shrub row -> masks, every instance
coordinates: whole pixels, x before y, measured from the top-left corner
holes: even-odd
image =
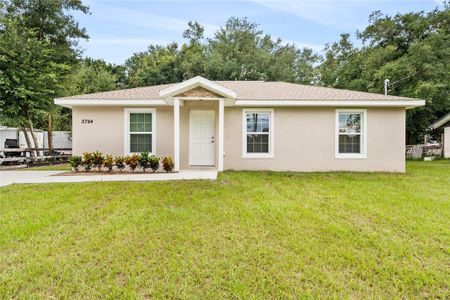
[[[139,154],[133,154],[126,156],[118,156],[114,157],[110,155],[105,155],[98,151],[93,152],[86,152],[81,156],[74,155],[69,158],[69,164],[77,173],[81,167],[88,172],[93,168],[97,168],[99,172],[104,168],[111,172],[114,166],[121,172],[127,165],[132,172],[141,167],[144,173],[146,169],[152,169],[153,172],[157,171],[160,167],[160,160],[163,168],[166,172],[173,172],[174,164],[172,157],[168,156],[164,157],[161,159],[155,155],[151,155],[147,152],[143,152]]]

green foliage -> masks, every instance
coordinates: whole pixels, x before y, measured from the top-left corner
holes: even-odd
[[[133,173],[137,167],[138,167],[139,163],[140,156],[137,154],[132,154],[130,155],[125,157],[125,162],[128,166]]]
[[[121,156],[116,156],[114,159],[114,163],[121,173],[122,171],[125,167],[126,163],[125,162],[125,157]]]
[[[320,57],[309,48],[299,49],[294,44],[285,44],[279,39],[274,39],[260,30],[257,24],[249,21],[245,18],[230,18],[225,25],[218,30],[212,39],[203,39],[204,27],[196,22],[189,22],[188,27],[182,36],[189,41],[180,45],[173,43],[166,46],[150,45],[147,51],[135,54],[127,60],[125,64],[128,75],[128,86],[142,86],[178,82],[199,75],[215,80],[273,80],[304,83],[312,83],[317,81],[318,75],[315,66],[319,61]]]
[[[150,161],[149,159],[150,165],[150,167],[152,170],[154,172],[158,170],[160,166],[160,158],[154,155],[153,155],[149,157]]]
[[[74,67],[74,71],[69,78],[70,82],[66,89],[66,94],[71,95],[91,93],[114,90],[123,86],[125,80],[124,67],[110,64],[100,59],[85,58],[76,66]]]
[[[88,152],[84,152],[83,155],[82,161],[82,165],[84,166],[85,171],[89,172],[91,170],[93,163],[93,157],[92,153]]]
[[[0,9],[0,116],[4,125],[19,126],[30,126],[33,122],[39,127],[45,126],[48,113],[53,107],[53,98],[61,94],[68,76],[80,53],[76,45],[78,39],[87,37],[85,30],[81,28],[70,13],[75,12],[88,13],[88,8],[82,4],[80,0],[58,0],[52,1],[30,0],[17,0],[13,1],[2,1]]]
[[[150,157],[148,152],[141,152],[139,156],[139,161],[138,159],[139,165],[143,170],[144,174],[146,169],[150,167]]]
[[[110,155],[106,155],[103,162],[103,166],[110,172],[112,171],[114,164],[114,158]]]
[[[73,169],[74,171],[78,172],[80,165],[81,167],[82,162],[82,158],[81,156],[73,155],[71,156],[70,156],[68,160],[69,164]]]
[[[436,9],[428,13],[421,12],[415,13],[398,14],[392,17],[385,15],[378,11],[373,13],[369,19],[369,25],[361,32],[356,35],[365,45],[361,48],[356,48],[350,43],[348,34],[342,35],[340,41],[327,46],[325,50],[325,59],[319,67],[320,73],[320,83],[326,86],[379,93],[383,93],[384,79],[390,79],[391,83],[388,94],[426,99],[426,106],[407,111],[407,144],[413,144],[423,141],[424,134],[428,133],[428,126],[450,110],[450,11],[447,3],[442,10]]]
[[[96,151],[92,153],[92,163],[94,167],[98,169],[99,173],[101,171],[101,167],[103,166],[104,161],[104,157],[102,153],[103,152]]]
[[[173,168],[174,168],[174,164],[173,160],[171,156],[165,156],[162,160],[163,169],[167,172],[172,172]]]

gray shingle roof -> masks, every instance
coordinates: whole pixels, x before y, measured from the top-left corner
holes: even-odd
[[[417,100],[409,98],[379,94],[339,89],[315,86],[282,82],[250,81],[213,81],[216,83],[233,90],[238,94],[237,100]],[[159,91],[175,84],[173,84],[168,84],[111,91],[66,97],[58,99],[81,99],[128,100],[146,100],[161,99],[159,95]]]

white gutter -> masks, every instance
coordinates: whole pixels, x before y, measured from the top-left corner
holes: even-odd
[[[230,102],[227,106],[254,107],[400,107],[411,108],[423,106],[425,105],[425,100],[421,100],[416,100],[236,100],[233,106]],[[80,106],[172,106],[171,101],[167,101],[160,99],[147,100],[143,99],[131,100],[97,99],[54,99],[55,104],[67,107]]]
[[[102,99],[55,99],[54,102],[55,104],[67,107],[80,106],[169,106],[164,100],[146,100],[142,99],[132,100],[124,100]]]
[[[273,106],[287,107],[338,107],[336,106],[343,107],[401,107],[412,108],[421,106],[425,105],[425,100],[235,100],[235,106],[254,107],[275,107]]]

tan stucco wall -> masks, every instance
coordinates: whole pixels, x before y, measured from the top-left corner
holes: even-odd
[[[124,107],[73,107],[72,112],[72,121],[73,153],[79,155],[87,151],[94,151],[98,150],[106,154],[117,155],[124,155]],[[169,107],[156,107],[156,142],[155,149],[158,156],[173,155],[173,109]],[[93,124],[82,124],[82,119],[93,119]]]
[[[274,108],[274,159],[242,159],[242,108],[225,107],[224,169],[247,170],[281,170],[304,171],[335,171],[339,170],[362,171],[388,171],[403,172],[405,168],[404,150],[405,134],[405,110],[400,108],[371,108],[367,110],[367,121],[368,140],[367,159],[335,159],[335,108]],[[124,155],[124,107],[73,107],[73,153],[79,155],[86,151],[98,150],[108,154],[117,155]],[[214,110],[216,122],[216,141],[218,136],[218,101],[186,101],[180,109],[180,159],[182,168],[189,168],[189,110]],[[156,107],[156,152],[158,156],[173,155],[173,107]],[[93,124],[81,124],[81,119],[93,119]],[[218,150],[216,145],[216,164]]]
[[[274,108],[274,158],[266,159],[256,159],[242,158],[242,108],[226,108],[225,113],[225,147],[224,168],[238,170],[281,170],[304,171],[335,171],[339,170],[360,171],[385,171],[404,172],[405,168],[404,148],[405,136],[405,110],[398,108],[373,108],[367,110],[367,132],[368,140],[367,159],[335,159],[335,108]]]

